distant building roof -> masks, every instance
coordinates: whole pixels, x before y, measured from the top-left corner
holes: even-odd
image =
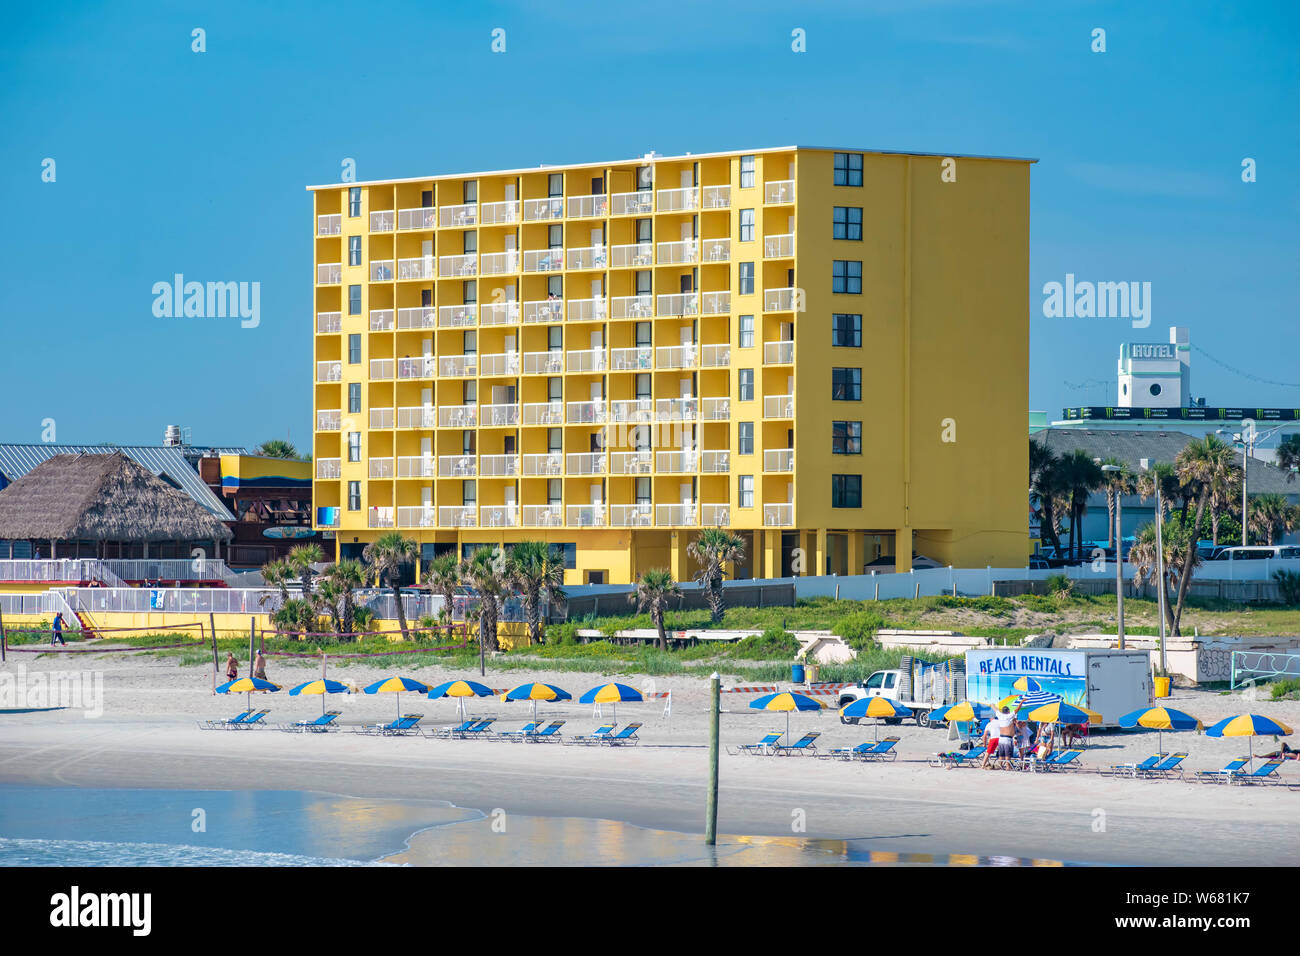
[[[234,517],[222,502],[200,478],[196,469],[196,460],[207,454],[243,454],[245,449],[235,446],[128,446],[37,443],[33,444],[0,444],[0,488],[16,481],[44,461],[61,454],[79,454],[102,455],[120,451],[154,474],[160,476],[189,495],[192,499],[222,521],[234,521]]]

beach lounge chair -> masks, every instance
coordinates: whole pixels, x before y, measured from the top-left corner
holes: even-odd
[[[1231,761],[1219,770],[1197,771],[1194,779],[1203,783],[1216,783],[1229,782],[1233,776],[1238,774],[1247,763],[1247,759],[1237,759]]]
[[[602,725],[596,729],[593,733],[584,735],[576,735],[562,741],[566,745],[579,745],[598,744],[614,732],[616,725],[611,723]]]
[[[418,726],[423,717],[422,714],[401,715],[397,720],[387,723],[360,728],[357,732],[369,735],[390,736],[394,735],[401,736],[413,735],[418,736],[423,735]]]
[[[1182,752],[1172,754],[1153,766],[1137,771],[1137,775],[1149,779],[1157,777],[1166,778],[1176,776],[1181,779],[1185,775],[1180,765],[1190,754]]]
[[[495,734],[495,739],[504,739],[509,740],[524,737],[533,734],[537,731],[537,723],[531,721],[518,730],[497,731]],[[468,721],[462,727],[473,724],[476,721]]]
[[[815,740],[820,736],[820,732],[808,732],[796,742],[790,745],[773,744],[770,752],[774,755],[788,756],[796,754],[805,755],[816,753]]]
[[[433,729],[427,732],[425,736],[431,738],[449,738],[460,735],[482,721],[483,718],[470,718],[463,721],[459,724],[453,727],[438,729]]]
[[[1038,769],[1051,771],[1066,770],[1083,770],[1083,765],[1078,762],[1078,758],[1084,754],[1082,750],[1070,749],[1060,752],[1058,759],[1053,760],[1049,758],[1048,760],[1039,762]]]
[[[765,755],[784,735],[784,731],[775,731],[767,734],[757,743],[741,745],[734,749],[728,748],[728,753],[732,755],[749,754]]]
[[[559,729],[567,722],[563,720],[554,720],[543,729],[534,734],[521,738],[525,742],[562,742],[563,739]]]
[[[261,710],[256,712],[242,722],[229,724],[224,729],[236,730],[259,729],[263,729],[270,726],[263,721],[270,712],[269,710]]]
[[[1270,760],[1256,768],[1253,772],[1236,774],[1230,778],[1230,782],[1241,784],[1279,784],[1284,783],[1277,772],[1283,764],[1283,760]]]
[[[328,732],[339,729],[335,722],[342,712],[336,710],[327,712],[312,720],[303,720],[290,724],[279,724],[279,729],[286,732],[319,733]]]
[[[200,729],[222,729],[233,724],[241,723],[253,715],[256,711],[248,710],[232,718],[216,719],[211,719],[199,721],[198,725]]]
[[[1140,762],[1112,765],[1108,768],[1100,771],[1103,775],[1114,775],[1123,774],[1133,776],[1151,769],[1169,756],[1167,753],[1156,753],[1149,756]]]
[[[623,746],[634,746],[640,741],[636,734],[643,724],[638,722],[629,724],[616,734],[608,735],[598,741],[599,744],[612,747]]]
[[[957,751],[936,753],[930,762],[932,766],[960,767],[967,766],[977,766],[987,750],[981,746],[977,746],[965,751]]]
[[[817,754],[820,758],[828,756],[848,760],[859,760],[868,761],[896,759],[897,755],[894,748],[901,738],[895,737],[888,737],[881,741],[863,743],[851,748],[837,748],[826,753]]]

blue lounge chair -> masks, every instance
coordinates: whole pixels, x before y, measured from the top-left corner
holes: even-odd
[[[1283,782],[1277,772],[1284,762],[1280,760],[1271,760],[1262,764],[1250,773],[1237,774],[1230,778],[1230,782],[1256,784],[1274,784]]]
[[[417,724],[424,718],[422,714],[401,715],[396,721],[363,728],[359,728],[357,732],[369,735],[390,736],[396,735],[401,736],[411,735],[420,736],[421,732]]]
[[[313,720],[304,720],[289,724],[281,724],[279,729],[286,732],[321,733],[337,730],[338,726],[335,722],[342,712],[335,710],[326,712]]]
[[[622,746],[634,746],[640,741],[636,733],[644,724],[637,722],[629,724],[616,734],[608,735],[596,742],[602,745],[613,747]]]
[[[218,719],[210,719],[197,722],[200,729],[224,729],[231,725],[241,723],[251,717],[256,711],[248,710],[232,718]]]
[[[820,732],[808,732],[796,742],[788,746],[777,743],[771,746],[772,754],[788,756],[795,754],[805,755],[816,753],[815,740],[820,736]]]
[[[749,754],[765,755],[784,735],[784,731],[775,731],[767,734],[757,743],[741,745],[734,749],[728,748],[728,753],[732,755]]]
[[[898,755],[895,749],[900,739],[894,736],[881,741],[873,748],[861,754],[859,758],[870,762],[881,761],[894,761]]]
[[[1082,756],[1083,751],[1076,749],[1069,749],[1060,752],[1055,760],[1050,758],[1039,763],[1039,769],[1051,771],[1064,770],[1082,770],[1082,765],[1078,763],[1078,758]]]
[[[598,744],[613,733],[616,725],[611,723],[599,726],[593,733],[584,735],[576,735],[563,741],[565,745],[579,745]]]
[[[1158,777],[1165,778],[1176,776],[1181,779],[1185,775],[1180,765],[1190,754],[1181,752],[1172,754],[1154,766],[1138,770],[1136,775],[1148,778]]]
[[[1219,770],[1197,771],[1194,778],[1199,782],[1206,783],[1220,783],[1230,781],[1233,776],[1239,774],[1241,770],[1247,763],[1247,759],[1237,759],[1231,761]]]
[[[454,729],[450,736],[457,739],[492,739],[495,735],[491,733],[491,728],[498,718],[480,718],[463,729]]]
[[[533,734],[537,731],[537,723],[531,721],[518,730],[501,731],[497,731],[495,735],[497,739],[513,739],[527,736]],[[475,723],[473,721],[467,721],[467,725]]]
[[[482,718],[470,718],[455,726],[447,728],[430,730],[425,736],[432,738],[450,738],[464,733],[474,726],[481,722]]]
[[[1167,753],[1154,753],[1138,763],[1112,765],[1107,769],[1100,772],[1104,774],[1113,775],[1124,774],[1134,776],[1140,773],[1150,770],[1168,757]]]
[[[563,720],[554,720],[543,729],[534,734],[521,738],[524,742],[562,742],[562,736],[559,729],[567,722]]]
[[[256,712],[245,720],[241,722],[228,724],[225,729],[238,730],[243,730],[256,728],[259,729],[271,726],[263,721],[270,712],[269,710],[261,710]]]

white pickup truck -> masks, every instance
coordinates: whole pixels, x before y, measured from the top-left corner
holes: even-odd
[[[839,708],[864,697],[883,696],[897,701],[911,710],[918,726],[929,726],[929,712],[961,699],[960,693],[964,693],[964,671],[960,676],[961,686],[954,686],[956,675],[948,676],[939,672],[943,669],[904,656],[900,669],[876,671],[864,681],[841,688],[838,699]],[[858,724],[859,718],[841,716],[841,723]],[[885,718],[887,724],[900,724],[903,718]]]

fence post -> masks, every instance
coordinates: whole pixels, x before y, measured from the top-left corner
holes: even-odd
[[[214,615],[210,612],[210,620],[212,639],[213,663],[213,691],[215,695],[219,670],[219,660],[215,624]],[[202,628],[201,622],[200,627]]]
[[[249,676],[253,678],[254,662],[254,648],[256,636],[256,619],[254,615],[250,620],[249,647]]]
[[[3,620],[3,612],[0,608],[0,662],[6,661],[7,657],[6,645],[7,641]]]

